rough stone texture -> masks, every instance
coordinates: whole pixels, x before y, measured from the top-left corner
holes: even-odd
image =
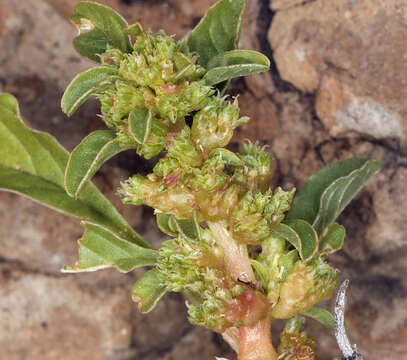
[[[405,1],[391,0],[385,2],[378,0],[334,1],[315,0],[299,2],[294,6],[282,5],[283,1],[271,1],[271,5],[277,12],[269,32],[269,39],[274,52],[274,57],[282,78],[290,82],[303,92],[316,93],[316,102],[315,109],[320,119],[333,136],[352,131],[378,139],[395,139],[405,152],[407,124],[405,119],[407,108],[403,100],[406,96],[407,66],[405,49],[407,45],[407,5]]]
[[[271,72],[233,81],[230,93],[239,97],[243,115],[250,115],[253,120],[236,133],[231,147],[235,149],[246,137],[268,146],[276,159],[273,184],[301,188],[307,178],[324,165],[351,156],[373,157],[382,161],[382,170],[338,220],[346,226],[348,235],[343,251],[332,257],[332,264],[340,270],[340,278],[350,278],[347,320],[351,339],[369,360],[393,360],[407,357],[407,307],[405,274],[407,270],[406,122],[406,23],[407,4],[403,1],[355,0],[249,0],[241,42],[242,47],[263,51],[272,60]],[[153,312],[142,316],[130,299],[131,286],[144,270],[125,275],[113,271],[76,275],[60,275],[59,268],[64,264],[72,264],[77,256],[76,241],[83,232],[78,222],[13,194],[0,193],[0,354],[10,359],[63,359],[154,360],[213,359],[215,355],[233,359],[233,354],[220,338],[203,329],[194,328],[187,323],[183,298],[175,294],[166,297]],[[64,116],[58,108],[63,89],[76,73],[89,67],[91,63],[78,57],[70,46],[76,31],[67,20],[77,0],[2,0],[0,4],[0,90],[15,93],[21,104],[23,113],[35,127],[51,132],[70,150],[89,132],[102,127],[96,116],[98,108],[97,102],[87,102],[71,120]],[[198,1],[180,0],[165,1],[119,0],[100,1],[116,8],[131,22],[141,20],[155,31],[162,28],[181,37],[186,35],[213,0]],[[154,223],[151,209],[123,206],[114,194],[119,182],[135,172],[147,173],[152,167],[153,161],[143,161],[132,152],[121,154],[104,166],[94,180],[139,232],[158,245],[162,238]],[[335,342],[322,326],[309,320],[308,332],[319,340],[320,360],[330,359],[339,354]],[[273,339],[277,343],[281,321],[273,325]]]

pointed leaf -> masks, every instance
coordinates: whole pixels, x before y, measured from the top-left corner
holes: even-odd
[[[71,82],[66,89],[61,100],[61,107],[63,112],[69,116],[73,114],[81,104],[87,100],[91,96],[109,86],[109,79],[117,73],[117,72],[114,68],[106,66],[99,66],[90,69],[77,75]]]
[[[100,225],[84,221],[82,223],[85,228],[85,232],[79,242],[79,259],[74,267],[64,267],[61,271],[70,273],[85,272],[93,271],[109,267],[113,267],[122,272],[128,272],[133,270],[138,267],[155,265],[158,254],[156,250],[145,248],[120,237],[108,229]]]
[[[131,45],[128,36],[123,31],[128,25],[125,19],[112,9],[104,5],[95,2],[81,1],[75,6],[73,15],[70,20],[77,26],[80,34],[74,41],[75,49],[82,55],[86,56],[92,60],[99,61],[98,55],[104,52],[108,46],[119,49],[124,52],[131,52]]]
[[[211,85],[217,84],[230,79],[241,76],[246,76],[254,73],[267,71],[269,70],[270,62],[268,58],[259,52],[247,50],[233,50],[222,53],[216,56],[210,60],[207,66],[208,70],[204,77],[207,83]]]
[[[199,54],[198,63],[206,68],[209,61],[215,56],[226,51],[233,50],[237,48],[240,32],[243,15],[245,8],[245,0],[221,0],[209,9],[206,15],[201,20],[198,25],[194,28],[189,36],[187,43],[190,50]]]
[[[319,247],[319,243],[318,236],[313,227],[309,223],[305,221],[300,219],[292,220],[284,222],[291,228],[296,231],[301,240],[301,250],[299,250],[300,257],[307,262],[311,260],[317,252]]]
[[[152,114],[151,110],[141,109],[135,109],[129,114],[128,121],[129,129],[130,133],[135,141],[140,144],[144,144],[147,140],[151,130]]]
[[[328,225],[324,231],[321,238],[320,243],[320,251],[323,251],[329,254],[337,251],[341,249],[344,243],[345,235],[346,237],[346,232],[345,228],[337,223],[333,223]]]
[[[72,197],[77,198],[80,192],[87,183],[105,162],[120,152],[128,149],[131,147],[123,148],[116,140],[116,133],[111,130],[98,130],[85,137],[82,141],[73,151],[70,155],[65,172],[65,191]]]
[[[136,283],[133,288],[132,297],[133,301],[137,302],[139,308],[142,313],[147,313],[151,311],[156,306],[160,299],[164,296],[167,291],[166,290],[165,280],[162,274],[158,270],[154,269],[145,273]]]
[[[325,221],[318,220],[318,229],[314,224],[318,215],[322,216],[321,207],[323,206],[322,197],[325,191],[332,185],[328,193],[325,193],[324,201],[332,200],[333,191],[339,191],[338,196],[341,192],[336,181],[342,178],[345,180],[340,181],[341,189],[346,191],[346,198],[335,198],[340,202],[335,204],[335,212],[330,212],[329,221],[331,222],[335,220],[332,215],[338,215],[349,202],[363,186],[365,182],[379,170],[380,166],[379,162],[374,160],[355,158],[352,158],[326,166],[311,177],[300,192],[295,198],[290,211],[287,216],[287,219],[302,219],[307,221],[308,223],[313,224],[319,234],[328,223]],[[346,190],[346,184],[350,185],[354,183],[352,187]],[[333,203],[329,201],[328,205]]]
[[[319,307],[314,307],[306,312],[301,313],[301,314],[309,317],[319,322],[330,329],[332,332],[334,329],[334,318],[332,314],[327,310]]]
[[[380,165],[378,161],[374,160],[368,160],[359,168],[353,171],[346,176],[337,179],[328,186],[322,194],[319,209],[317,215],[313,223],[313,226],[318,233],[322,233],[327,226],[336,220],[336,219],[343,210],[363,187],[370,178],[379,171]]]
[[[28,197],[54,209],[70,215],[102,225],[128,241],[141,246],[150,247],[130,226],[112,205],[99,191],[93,184],[88,183],[76,200],[67,195],[64,188],[64,174],[69,154],[53,137],[45,133],[31,129],[21,117],[16,99],[8,94],[0,94],[0,189],[17,193]]]

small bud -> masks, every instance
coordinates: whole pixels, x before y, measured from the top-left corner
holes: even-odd
[[[246,142],[241,147],[242,159],[246,166],[246,167],[241,170],[239,175],[237,175],[241,182],[245,182],[247,187],[251,189],[258,189],[263,192],[268,189],[272,171],[272,156],[264,149],[267,147],[262,147],[256,143]]]
[[[271,317],[285,319],[292,317],[301,312],[305,312],[312,308],[315,304],[328,299],[333,295],[336,287],[336,271],[325,262],[321,257],[317,257],[312,263],[307,264],[301,260],[298,260],[292,269],[288,274],[286,280],[281,284],[280,297],[278,302],[271,311]]]
[[[258,244],[269,235],[271,234],[273,228],[281,222],[284,217],[284,212],[289,210],[291,201],[293,196],[293,192],[284,192],[281,188],[277,188],[274,193],[270,190],[263,194],[249,191],[246,194],[240,201],[233,212],[231,220],[235,238],[243,242],[253,244]]]
[[[181,132],[175,137],[171,134],[167,143],[167,147],[168,155],[178,160],[179,162],[192,167],[197,167],[201,165],[202,161],[202,156],[198,152],[195,147],[191,139],[191,134],[189,126],[185,126]]]
[[[106,50],[107,51],[100,56],[102,66],[103,65],[108,65],[113,66],[118,68],[123,58],[123,52],[118,49],[113,48]]]
[[[225,101],[223,98],[215,97],[201,110],[194,116],[192,128],[192,136],[197,145],[209,153],[212,149],[225,147],[229,142],[232,137],[234,129],[238,126],[248,121],[248,118],[243,118],[239,119],[239,108],[236,100],[232,103]]]

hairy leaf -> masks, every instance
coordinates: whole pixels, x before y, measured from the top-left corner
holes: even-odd
[[[158,270],[154,269],[145,273],[136,283],[133,288],[132,295],[133,301],[137,302],[139,308],[142,313],[147,313],[151,311],[156,306],[160,299],[164,296],[167,291],[166,289],[165,280],[162,274]]]
[[[100,225],[84,221],[82,223],[85,228],[85,232],[79,242],[79,261],[72,267],[64,267],[61,271],[72,273],[93,271],[109,267],[113,267],[122,272],[128,272],[133,270],[138,267],[154,265],[158,255],[157,250],[149,249],[136,244],[120,237],[108,229]]]
[[[21,117],[16,99],[8,94],[0,94],[0,189],[17,193],[28,197],[56,210],[103,226],[127,241],[145,247],[151,247],[130,226],[112,205],[99,191],[92,183],[87,183],[77,199],[72,199],[64,190],[64,174],[69,154],[53,137],[45,133],[31,129]]]
[[[65,191],[72,197],[77,198],[80,192],[87,183],[105,162],[120,152],[130,148],[129,147],[125,148],[119,145],[117,141],[115,132],[111,130],[99,130],[90,134],[82,140],[82,141],[73,151],[70,155],[65,172]]]
[[[313,308],[309,310],[306,312],[301,313],[301,314],[314,319],[330,329],[332,332],[334,329],[334,318],[332,314],[327,310],[320,307],[313,307]]]
[[[341,249],[344,243],[345,235],[346,237],[346,232],[345,228],[337,223],[332,223],[326,227],[322,235],[320,242],[320,250],[330,254]]]
[[[109,78],[117,73],[117,72],[114,68],[106,66],[99,66],[90,69],[77,75],[71,82],[66,89],[61,100],[61,107],[64,113],[69,116],[73,114],[82,103],[97,92],[102,90],[105,86],[109,85]]]
[[[245,8],[245,0],[221,0],[209,9],[206,15],[201,20],[198,25],[194,28],[189,36],[187,43],[190,50],[199,54],[198,61],[200,65],[206,67],[210,60],[215,56],[226,51],[237,49],[243,15]]]
[[[319,171],[310,178],[298,195],[294,200],[292,207],[286,219],[303,219],[313,225],[319,235],[324,230],[326,226],[333,222],[344,208],[361,189],[368,180],[380,169],[380,165],[378,161],[369,159],[352,158],[329,165]]]
[[[220,54],[212,58],[207,65],[208,71],[204,77],[208,84],[212,85],[217,84],[230,79],[241,76],[246,76],[255,73],[267,71],[269,70],[270,62],[268,58],[259,52],[247,50],[232,50]]]
[[[99,61],[98,55],[104,52],[108,46],[117,48],[124,52],[131,52],[131,45],[128,36],[123,31],[128,25],[125,19],[112,9],[104,5],[88,1],[81,1],[75,6],[73,15],[70,20],[78,27],[79,35],[74,41],[74,46],[78,53],[95,61]]]

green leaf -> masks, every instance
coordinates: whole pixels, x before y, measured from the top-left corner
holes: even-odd
[[[208,71],[204,77],[206,81],[209,85],[214,85],[233,78],[241,76],[246,76],[254,73],[267,71],[269,70],[270,62],[268,58],[259,52],[247,50],[232,50],[220,54],[212,58],[209,62],[207,66]]]
[[[301,314],[314,319],[330,329],[332,331],[334,331],[334,318],[332,314],[327,310],[319,307],[313,307],[313,308],[309,310],[306,312],[302,312]]]
[[[334,221],[340,213],[371,177],[379,171],[381,165],[378,161],[370,159],[351,158],[346,160],[329,165],[319,171],[310,178],[296,198],[295,198],[291,209],[287,216],[287,219],[303,219],[313,225],[319,235],[325,228],[325,227]]]
[[[85,232],[79,242],[79,259],[74,267],[63,267],[62,272],[72,273],[93,271],[110,267],[113,267],[122,272],[128,272],[133,270],[138,267],[150,266],[155,264],[158,254],[156,250],[145,248],[120,237],[108,229],[100,225],[84,221],[82,223],[85,228]]]
[[[318,240],[319,239],[315,238],[316,234],[313,228],[309,224],[302,220],[294,220],[289,225],[281,223],[275,228],[276,235],[280,236],[293,245],[298,252],[302,260],[307,262],[311,260],[315,254],[318,248]]]
[[[196,239],[200,238],[200,225],[195,216],[191,219],[178,219],[173,215],[167,214],[163,214],[159,213],[157,216],[157,223],[160,230],[167,234],[171,236],[176,236],[181,235],[186,237],[190,239]]]
[[[90,134],[82,140],[82,141],[73,151],[70,155],[65,172],[65,191],[72,197],[77,198],[80,192],[87,183],[105,162],[120,152],[128,149],[131,147],[123,148],[116,140],[116,133],[111,130],[99,130]]]
[[[156,218],[157,224],[160,230],[164,233],[171,236],[177,236],[178,233],[176,229],[175,230],[172,221],[173,215],[169,214],[157,213]]]
[[[100,62],[100,54],[102,54],[107,50],[108,46],[108,42],[103,32],[96,28],[88,32],[79,35],[73,40],[73,44],[74,48],[79,54],[88,58],[96,62]]]
[[[286,277],[290,271],[294,266],[296,261],[297,261],[299,256],[297,250],[293,250],[281,255],[278,259],[278,265],[280,269],[283,269],[280,275],[279,279],[281,282],[285,281]]]
[[[119,49],[124,52],[131,52],[131,44],[128,36],[123,31],[128,25],[125,19],[112,9],[104,5],[95,2],[81,1],[75,6],[73,15],[70,20],[78,27],[79,35],[74,41],[74,46],[78,53],[87,57],[95,61],[99,61],[98,55],[104,52],[108,46]]]
[[[289,220],[285,222],[288,226],[292,228],[297,233],[301,240],[301,245],[300,250],[298,249],[300,256],[303,260],[307,262],[311,260],[317,252],[319,247],[319,241],[318,236],[313,227],[309,223],[305,221],[300,219],[294,220]]]
[[[160,299],[164,296],[167,291],[166,289],[165,280],[162,274],[158,270],[154,269],[145,273],[136,283],[133,288],[132,295],[133,301],[137,302],[140,310],[143,313],[147,313],[151,311],[156,306]]]
[[[335,252],[339,250],[343,247],[344,241],[346,234],[345,228],[337,223],[332,223],[326,227],[322,235],[320,242],[320,251],[323,251],[329,254]]]
[[[246,4],[244,0],[221,0],[209,9],[206,15],[201,20],[198,25],[194,28],[189,36],[187,43],[190,51],[196,52],[199,56],[198,61],[201,66],[206,67],[210,60],[217,55],[237,48],[240,32],[242,20]]]
[[[127,241],[145,247],[151,246],[137,234],[113,206],[99,191],[92,183],[87,183],[77,199],[72,199],[64,190],[64,176],[69,154],[53,137],[48,134],[31,129],[21,117],[16,99],[8,94],[0,94],[0,189],[21,194],[56,210],[103,226]]]
[[[136,142],[140,144],[144,144],[147,140],[151,130],[152,114],[151,110],[141,109],[134,109],[129,115],[128,120],[129,130],[131,135]]]
[[[268,292],[268,286],[270,278],[268,271],[268,270],[264,264],[257,260],[253,259],[250,260],[252,266],[255,273],[256,279],[262,283],[262,286],[265,291]]]
[[[236,154],[229,150],[222,148],[217,148],[213,150],[209,153],[209,158],[217,157],[219,156],[227,165],[234,166],[243,166],[243,161]]]
[[[63,112],[69,116],[73,114],[82,103],[97,92],[102,91],[105,87],[110,85],[110,78],[118,73],[114,68],[106,66],[99,66],[90,69],[77,75],[71,82],[66,89],[61,100],[61,107]]]

